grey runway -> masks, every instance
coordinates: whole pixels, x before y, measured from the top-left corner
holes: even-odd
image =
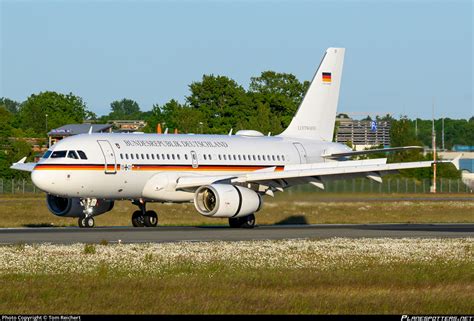
[[[111,243],[121,242],[126,243],[197,241],[236,241],[269,239],[273,240],[284,239],[313,238],[331,238],[336,237],[353,238],[459,238],[474,237],[474,224],[468,223],[464,224],[366,224],[362,225],[354,224],[290,225],[259,226],[253,229],[233,229],[225,226],[207,227],[167,227],[145,228],[121,227],[100,227],[89,229],[83,229],[74,227],[54,228],[22,228],[0,229],[0,244],[33,243],[51,243],[60,244],[83,243],[97,243],[105,240]]]

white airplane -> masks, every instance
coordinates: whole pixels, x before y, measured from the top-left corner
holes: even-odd
[[[323,189],[326,182],[331,180],[364,177],[381,182],[381,176],[402,169],[430,167],[431,161],[386,164],[386,158],[363,160],[348,160],[349,156],[380,151],[376,150],[356,152],[342,144],[332,142],[345,48],[328,48],[298,110],[287,129],[278,136],[266,136],[254,130],[241,130],[234,135],[154,134],[90,133],[70,137],[60,141],[50,148],[38,163],[25,163],[25,157],[10,168],[30,171],[33,183],[47,194],[47,206],[54,215],[66,217],[78,217],[79,227],[94,227],[93,217],[112,210],[115,200],[131,200],[139,209],[132,214],[132,224],[136,227],[152,227],[158,224],[157,212],[145,210],[147,202],[193,202],[197,211],[207,217],[228,218],[231,227],[252,228],[255,224],[255,214],[262,206],[262,197],[295,185],[309,183]],[[388,151],[417,148],[410,146],[383,150]]]

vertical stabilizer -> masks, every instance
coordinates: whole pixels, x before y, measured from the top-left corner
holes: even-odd
[[[345,48],[328,48],[312,81],[296,113],[288,127],[280,136],[311,139],[327,141],[332,141],[340,87],[342,72]]]

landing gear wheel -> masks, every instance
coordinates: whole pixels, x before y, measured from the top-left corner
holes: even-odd
[[[253,214],[251,214],[247,216],[241,218],[242,222],[241,226],[239,227],[244,228],[254,228],[256,220],[255,219],[255,215]]]
[[[132,215],[132,225],[135,227],[144,227],[144,216],[142,215],[142,211],[136,210]]]
[[[146,211],[144,218],[144,225],[147,227],[156,227],[158,223],[158,216],[156,212],[154,211]]]
[[[93,217],[83,217],[78,219],[78,223],[79,227],[84,228],[90,228],[94,227],[95,223]]]
[[[254,214],[250,214],[250,215],[242,217],[236,218],[229,218],[229,224],[231,228],[254,228],[255,226],[255,216]]]

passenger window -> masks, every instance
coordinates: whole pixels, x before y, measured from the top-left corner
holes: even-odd
[[[257,155],[258,160],[260,161],[261,160],[260,155]]]
[[[226,159],[226,155],[224,153],[223,158],[225,161]]]
[[[123,159],[123,155],[124,154],[120,153],[120,158]]]
[[[256,156],[254,154],[253,156],[253,160],[255,161],[256,160]]]
[[[212,158],[210,154],[208,156],[210,161],[211,159],[212,161]]]
[[[180,160],[180,154],[177,154],[177,159]]]
[[[156,155],[157,158],[155,159],[159,160],[160,158],[159,154]]]
[[[51,156],[51,158],[62,158],[66,157],[66,151],[54,151]]]
[[[172,154],[172,159],[175,160],[175,154]]]
[[[50,150],[46,151],[46,152],[43,156],[43,157],[41,158],[46,159],[51,155],[52,151]]]
[[[162,160],[163,160],[167,159],[165,158],[165,154],[162,154]]]
[[[137,160],[140,159],[139,154],[137,152],[136,157]]]
[[[277,160],[280,161],[280,157],[281,156],[277,155]]]
[[[154,161],[155,157],[154,159],[154,154],[151,154],[151,157]]]
[[[275,155],[272,155],[272,160],[275,161]]]
[[[171,155],[167,154],[167,159],[170,160],[170,156]]]
[[[282,156],[282,160],[285,161],[285,158],[283,154]]]
[[[86,155],[83,151],[79,150],[77,152],[80,158],[86,160],[87,160],[87,156]]]
[[[151,159],[149,158],[149,154],[146,154],[146,155],[147,160]]]
[[[233,158],[235,161],[236,159],[236,155],[234,153]]]
[[[245,162],[246,158],[246,155],[243,155],[243,159]]]
[[[128,153],[126,153],[125,156],[128,161],[129,158]]]
[[[186,160],[188,159],[188,155],[186,154],[184,155]]]
[[[207,160],[206,154],[203,155],[204,160]]]
[[[131,159],[133,160],[134,159],[134,155],[132,154],[130,154]]]
[[[79,158],[76,153],[75,151],[69,151],[67,157],[70,158],[75,159],[79,159]]]
[[[219,153],[218,158],[220,161],[221,159],[221,155]]]
[[[144,159],[145,159],[144,154],[141,154],[141,158]]]
[[[239,153],[238,158],[239,162],[241,159],[241,155]]]
[[[265,161],[266,160],[265,155],[262,155],[262,159]]]

